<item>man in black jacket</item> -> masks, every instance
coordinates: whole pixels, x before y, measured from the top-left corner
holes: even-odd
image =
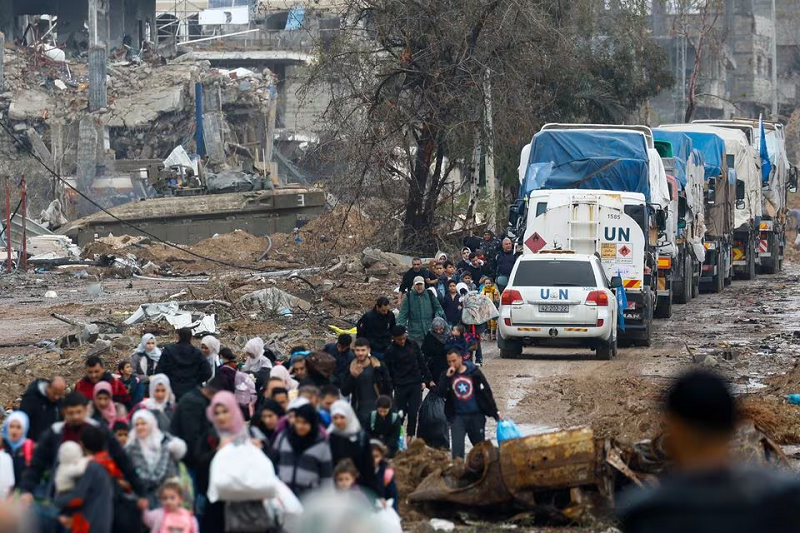
[[[217,376],[204,386],[196,387],[184,395],[178,403],[170,425],[170,431],[173,435],[182,439],[187,444],[187,452],[183,460],[189,470],[196,468],[199,441],[206,436],[212,425],[206,416],[206,410],[215,394],[221,389],[221,378]]]
[[[29,467],[25,470],[19,487],[22,494],[22,500],[29,503],[33,500],[33,493],[41,483],[45,472],[52,471],[56,466],[58,455],[58,449],[63,442],[71,441],[80,443],[81,430],[88,425],[99,427],[98,423],[88,416],[88,400],[80,392],[71,392],[63,399],[63,411],[64,421],[55,423],[41,435],[36,447]],[[141,510],[146,510],[148,506],[145,488],[137,474],[130,459],[111,432],[107,429],[102,429],[106,439],[108,453],[119,468],[124,478],[130,485],[134,493],[139,496],[138,504]]]
[[[497,255],[494,262],[496,270],[495,273],[495,282],[500,292],[502,292],[508,284],[510,276],[517,259],[513,249],[513,243],[508,237],[502,240],[502,249]]]
[[[407,418],[407,436],[412,437],[416,436],[418,414],[422,400],[422,389],[434,385],[418,343],[408,341],[406,330],[405,326],[395,326],[392,332],[393,341],[386,353],[386,361],[395,391],[395,407],[397,411],[403,411]]]
[[[674,383],[666,396],[665,433],[669,437],[670,471],[655,488],[636,489],[621,498],[618,510],[621,530],[625,533],[712,532],[740,533],[758,531],[785,533],[798,531],[797,507],[800,502],[800,481],[797,477],[760,465],[748,465],[733,453],[732,442],[735,438],[738,415],[735,401],[723,379],[705,370],[693,370],[682,376]]]
[[[41,435],[56,422],[61,421],[61,403],[67,384],[62,376],[54,376],[51,380],[41,379],[34,380],[29,386],[21,398],[20,410],[27,414],[30,422],[27,436],[34,441],[38,441]]]
[[[485,426],[486,416],[499,420],[500,416],[489,384],[479,368],[469,361],[464,361],[459,350],[450,350],[447,355],[448,369],[440,378],[437,388],[437,394],[445,399],[445,412],[451,427],[451,436],[452,458],[465,456],[465,436],[469,437],[471,443],[475,445],[485,440]]]
[[[422,276],[426,281],[426,286],[434,286],[438,280],[436,275],[422,266],[422,260],[418,257],[414,257],[412,260],[412,268],[410,269],[404,274],[400,285],[397,303],[398,307],[401,305],[404,295],[412,290],[414,284],[413,281],[417,276]]]
[[[351,404],[356,413],[363,428],[369,428],[370,413],[375,407],[375,402],[380,395],[392,395],[392,384],[389,372],[386,366],[376,357],[370,355],[370,344],[368,340],[359,337],[354,344],[354,358],[342,384],[341,392],[345,396],[351,395]]]
[[[186,393],[210,379],[212,374],[211,368],[207,360],[200,350],[191,344],[192,332],[191,328],[182,328],[177,331],[178,342],[170,345],[165,348],[155,370],[156,374],[163,373],[169,378],[171,387],[178,401]]]
[[[348,334],[340,334],[336,343],[329,343],[324,346],[324,351],[333,357],[336,361],[336,365],[331,382],[340,387],[349,369],[350,364],[354,358],[354,354],[351,348],[352,342],[352,336]]]
[[[389,299],[385,297],[379,297],[373,309],[362,316],[357,323],[357,338],[363,338],[369,341],[371,351],[371,355],[377,357],[382,360],[386,351],[391,343],[391,332],[396,323],[396,318],[393,312],[391,312]]]

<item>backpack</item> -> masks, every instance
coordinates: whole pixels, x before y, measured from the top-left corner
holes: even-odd
[[[234,384],[235,392],[234,392],[238,405],[246,406],[256,401],[256,391],[255,384],[249,375],[240,371],[236,371]]]
[[[370,430],[374,432],[375,430],[375,426],[377,415],[377,411],[372,411],[370,415]],[[399,415],[397,413],[393,412],[392,411],[391,416],[392,424],[394,425],[395,424],[397,420]]]
[[[164,513],[164,517],[159,530],[159,533],[192,533],[194,530],[193,517],[191,513],[185,509],[181,508],[173,513]]]

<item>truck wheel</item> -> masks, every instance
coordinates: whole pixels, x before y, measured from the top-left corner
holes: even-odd
[[[672,315],[672,304],[673,296],[662,296],[657,298],[657,305],[654,313],[654,317],[660,319],[669,319]]]
[[[762,258],[761,263],[761,273],[766,274],[775,274],[778,270],[779,255],[780,253],[779,240],[776,234],[772,240],[773,242],[770,248],[771,257],[767,258]]]
[[[698,275],[696,279],[693,276],[692,285],[692,294],[691,298],[693,299],[698,297],[700,292],[700,282],[699,280],[700,276]]]
[[[673,299],[675,303],[681,304],[685,304],[691,301],[694,282],[694,278],[691,258],[687,254],[684,259],[683,273],[682,280],[673,284]]]
[[[522,354],[523,350],[522,345],[519,341],[509,340],[502,337],[498,331],[498,338],[497,343],[500,354],[500,358],[507,359],[516,358]]]
[[[653,315],[652,304],[650,303],[648,308],[645,311],[645,322],[644,320],[645,327],[644,331],[636,336],[633,340],[633,344],[638,345],[636,346],[650,347],[652,343],[652,335]],[[645,287],[643,297],[644,295],[643,301],[651,303],[652,291],[649,287]]]
[[[755,250],[751,249],[751,253],[749,254],[747,268],[743,277],[743,279],[748,280],[755,280],[756,276]]]
[[[718,260],[717,269],[717,274],[713,280],[711,293],[720,293],[724,290],[725,284],[725,274],[723,271],[723,267]]]

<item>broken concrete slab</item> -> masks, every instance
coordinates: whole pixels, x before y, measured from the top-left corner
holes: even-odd
[[[366,268],[368,268],[374,264],[380,262],[384,263],[387,265],[399,268],[410,268],[412,259],[412,257],[389,252],[383,252],[382,250],[371,248],[367,248],[362,251],[361,264]]]
[[[101,339],[98,339],[89,349],[86,354],[86,357],[96,356],[110,351],[112,347],[112,342]]]
[[[272,312],[278,312],[284,309],[298,308],[304,311],[308,311],[312,308],[310,303],[276,287],[269,287],[269,288],[258,290],[250,293],[241,298],[240,302],[248,304],[261,306]]]
[[[130,97],[117,99],[113,108],[105,122],[108,127],[122,127],[133,128],[145,126],[164,114],[177,112],[183,109],[186,104],[183,86],[176,86],[146,91]]]
[[[8,119],[19,121],[42,119],[48,110],[53,108],[53,103],[48,94],[37,90],[31,89],[17,93],[9,105],[8,114]]]
[[[387,277],[390,273],[390,268],[386,263],[382,262],[377,262],[366,268],[366,272],[369,276],[382,277]]]

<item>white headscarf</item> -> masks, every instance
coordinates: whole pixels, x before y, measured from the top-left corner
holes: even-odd
[[[219,351],[221,347],[220,341],[214,336],[209,335],[202,338],[201,345],[205,345],[209,350],[210,354],[206,357],[212,371],[212,377],[216,374],[216,369],[220,364]]]
[[[133,437],[128,443],[126,447],[131,447],[134,442],[138,442],[142,451],[142,454],[148,466],[152,469],[156,464],[160,457],[161,447],[164,436],[158,426],[155,416],[149,410],[138,410],[133,415],[131,419],[131,430]],[[135,428],[136,423],[139,419],[143,419],[147,424],[150,430],[148,436],[141,440],[137,435]]]
[[[299,385],[298,381],[291,377],[289,370],[285,366],[281,365],[276,365],[271,369],[270,373],[270,377],[277,377],[283,380],[285,388],[289,391],[296,390]]]
[[[356,435],[362,428],[357,416],[350,403],[345,400],[337,400],[331,405],[330,413],[332,418],[335,416],[340,415],[345,417],[347,421],[347,427],[343,430],[339,430],[333,422],[328,429],[328,433],[349,437]]]
[[[175,396],[172,390],[170,381],[167,375],[163,374],[156,374],[151,376],[149,384],[149,397],[143,402],[148,409],[159,411],[163,411],[171,404],[175,403]],[[164,402],[159,402],[155,400],[155,392],[158,385],[163,385],[167,391],[167,396]]]
[[[162,353],[159,347],[156,345],[152,351],[147,351],[146,345],[149,340],[154,340],[157,338],[152,334],[148,333],[142,336],[140,343],[136,351],[141,354],[145,354],[148,358],[157,363],[160,359]]]
[[[258,372],[263,368],[272,368],[272,363],[267,357],[263,355],[264,349],[264,342],[260,337],[256,337],[249,340],[245,346],[246,360],[242,368],[242,372]]]

